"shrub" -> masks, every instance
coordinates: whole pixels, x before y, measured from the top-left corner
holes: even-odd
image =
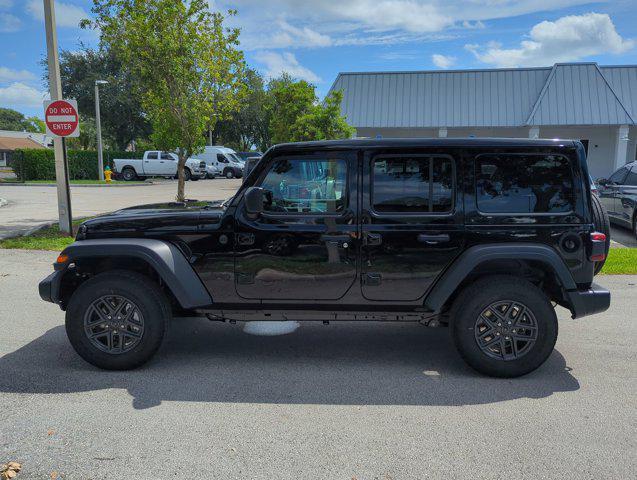
[[[19,181],[46,180],[56,180],[55,169],[54,151],[50,149],[21,149],[15,151],[10,165],[13,169]],[[97,168],[98,164],[96,151],[78,150],[68,150],[67,154],[69,169],[69,177],[73,180],[95,180],[99,178]],[[104,166],[112,167],[112,158],[141,158],[142,152],[112,151],[104,151]]]

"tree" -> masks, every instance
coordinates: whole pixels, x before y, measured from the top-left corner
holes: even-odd
[[[315,93],[315,87],[304,80],[296,81],[289,75],[284,73],[281,77],[269,81],[268,87],[266,107],[270,121],[269,129],[272,143],[284,143],[292,140],[292,127],[299,117],[311,112],[318,99]]]
[[[240,151],[247,151],[256,146],[259,150],[264,151],[270,146],[269,117],[265,108],[267,98],[264,80],[256,70],[248,68],[244,74],[245,91],[240,105],[237,111],[231,113],[229,119],[218,121],[214,132],[214,136],[216,141]]]
[[[100,103],[102,131],[105,138],[111,138],[118,150],[123,150],[136,138],[148,138],[151,131],[150,124],[142,108],[139,96],[133,94],[133,77],[127,63],[122,61],[108,44],[103,44],[99,49],[83,48],[77,51],[63,50],[60,55],[60,71],[64,97],[78,100],[78,108],[84,121],[95,120],[95,80],[105,80],[109,83],[100,86]]]
[[[355,130],[347,124],[346,119],[340,114],[340,107],[342,100],[342,92],[332,92],[325,100],[323,104],[319,103],[315,91],[315,86],[303,80],[295,80],[286,73],[279,78],[271,80],[268,85],[266,107],[270,120],[269,129],[272,142],[277,143],[312,140],[320,140],[344,138],[351,137]]]
[[[78,150],[97,150],[97,133],[95,119],[92,117],[80,114],[80,133],[79,137],[73,138],[69,138],[66,140],[67,148]],[[103,136],[104,144],[106,145],[110,144],[108,136]]]
[[[40,133],[44,133],[45,129],[44,121],[36,117],[31,117],[27,118],[21,113],[12,109],[4,108],[0,108],[0,130],[21,131]]]
[[[94,0],[93,12],[97,18],[93,22],[85,21],[83,26],[92,25],[101,31],[101,44],[113,49],[116,54],[127,66],[132,75],[134,92],[140,96],[142,106],[153,128],[151,137],[159,148],[178,152],[178,182],[177,201],[184,201],[184,166],[187,159],[201,149],[205,143],[205,130],[214,127],[216,118],[213,113],[225,114],[234,101],[232,94],[238,88],[234,78],[243,67],[243,57],[238,48],[239,29],[224,28],[224,14],[209,11],[207,0]]]
[[[343,96],[342,91],[334,91],[325,100],[324,104],[318,104],[313,106],[309,112],[299,116],[290,129],[290,141],[303,141],[336,139],[349,138],[355,133],[355,129],[347,124],[345,117],[340,114],[340,107]]]

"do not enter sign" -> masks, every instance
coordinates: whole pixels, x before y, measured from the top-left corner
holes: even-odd
[[[80,133],[79,124],[79,119],[76,100],[58,100],[56,101],[47,101],[44,103],[45,113],[46,133],[58,137],[78,137]]]

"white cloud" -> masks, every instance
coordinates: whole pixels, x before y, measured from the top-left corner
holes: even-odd
[[[85,19],[89,17],[88,13],[81,7],[68,3],[57,1],[55,3],[55,14],[57,27],[78,27],[81,20]],[[40,0],[29,0],[26,5],[26,10],[36,19],[43,21],[44,19],[44,15],[43,2]]]
[[[7,82],[20,81],[33,80],[37,77],[32,72],[25,70],[15,70],[5,67],[0,66],[0,82]]]
[[[591,3],[591,0],[321,0],[312,2],[295,0],[268,0],[266,9],[262,0],[215,0],[210,7],[222,11],[228,8],[237,8],[239,16],[229,19],[229,23],[242,28],[242,44],[245,49],[317,47],[346,45],[389,44],[438,40],[435,35],[450,29],[454,31],[482,29],[485,21],[559,9],[576,5]]]
[[[49,95],[44,92],[20,82],[15,82],[6,87],[0,87],[0,105],[11,108],[28,107],[43,107],[43,101]]]
[[[433,64],[439,68],[443,69],[447,69],[455,64],[456,58],[452,56],[447,56],[440,54],[432,54],[432,60]]]
[[[299,63],[294,54],[287,52],[280,53],[268,51],[257,53],[256,58],[258,62],[264,65],[264,72],[267,77],[272,78],[277,77],[283,73],[288,73],[293,77],[306,80],[313,83],[318,83],[322,80],[313,72]]]
[[[20,19],[14,15],[7,13],[0,13],[0,32],[6,33],[15,32],[21,29],[22,23]]]
[[[600,54],[621,54],[633,48],[635,44],[634,40],[622,38],[617,32],[611,19],[608,14],[589,13],[581,15],[572,15],[563,17],[553,22],[549,21],[544,21],[534,26],[529,33],[529,39],[521,41],[518,48],[504,49],[501,44],[494,42],[488,44],[485,48],[473,44],[465,45],[466,49],[474,54],[476,58],[482,62],[500,67],[510,67],[548,65],[558,62],[574,61]]]

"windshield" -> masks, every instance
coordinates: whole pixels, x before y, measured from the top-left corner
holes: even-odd
[[[230,153],[226,155],[228,156],[234,161],[240,163],[244,162],[243,161],[236,153]]]

